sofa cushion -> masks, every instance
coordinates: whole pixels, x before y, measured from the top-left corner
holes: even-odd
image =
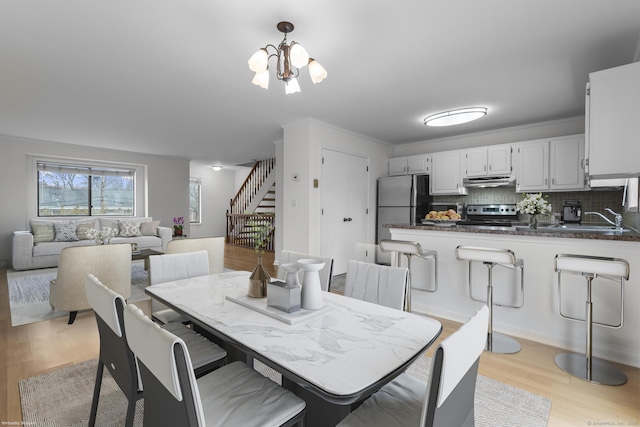
[[[151,221],[141,222],[140,227],[141,234],[144,236],[157,236],[158,234],[158,227],[160,223],[160,220],[156,221]]]
[[[55,236],[53,224],[51,223],[31,223],[31,231],[34,236],[34,243],[47,242],[52,242]]]
[[[76,234],[79,240],[90,240],[89,236],[87,236],[87,231],[91,229],[96,229],[95,227],[95,223],[93,222],[88,222],[86,223],[78,223],[77,226],[76,230]]]
[[[55,233],[54,242],[62,242],[75,241],[79,240],[76,234],[76,230],[77,224],[70,222],[54,222],[53,225]]]
[[[140,228],[141,222],[137,220],[118,220],[119,237],[136,237],[141,236]]]
[[[94,242],[90,240],[77,240],[79,241],[67,242],[50,242],[38,243],[34,245],[32,253],[34,257],[42,256],[59,255],[61,250],[66,247],[73,246],[89,246],[94,245]]]

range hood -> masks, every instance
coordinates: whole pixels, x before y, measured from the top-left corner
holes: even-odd
[[[515,176],[502,176],[500,177],[472,177],[463,179],[463,187],[472,187],[481,188],[486,187],[515,186]]]

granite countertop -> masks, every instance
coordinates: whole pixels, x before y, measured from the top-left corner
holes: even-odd
[[[429,225],[419,224],[415,225],[405,224],[382,224],[386,228],[409,229],[429,231],[458,232],[523,236],[565,238],[619,241],[640,242],[640,232],[632,229],[626,229],[622,232],[618,232],[614,230],[590,231],[586,231],[578,229],[573,229],[561,230],[549,224],[541,224],[538,229],[529,229],[527,224],[523,223],[515,223],[512,227],[490,226],[476,226],[460,225],[449,223],[444,223],[439,225]]]

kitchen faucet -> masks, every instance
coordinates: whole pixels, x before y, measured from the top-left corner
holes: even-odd
[[[615,222],[612,221],[599,212],[585,212],[584,215],[590,215],[588,214],[596,215],[600,216],[602,218],[610,224],[615,226],[618,231],[622,230],[622,222],[623,218],[622,215],[615,212],[611,209],[609,208],[605,208],[605,210],[614,215],[615,215]]]

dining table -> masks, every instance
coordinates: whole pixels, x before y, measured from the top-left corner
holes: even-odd
[[[394,309],[330,292],[323,292],[323,307],[316,310],[300,310],[290,313],[269,306],[266,298],[251,298],[247,296],[250,272],[233,271],[179,280],[148,286],[145,293],[188,318],[196,329],[225,347],[229,360],[242,360],[246,362],[256,359],[282,374],[282,385],[304,399],[307,404],[305,426],[334,426],[370,395],[402,373],[432,345],[442,331],[441,323],[429,317]]]

